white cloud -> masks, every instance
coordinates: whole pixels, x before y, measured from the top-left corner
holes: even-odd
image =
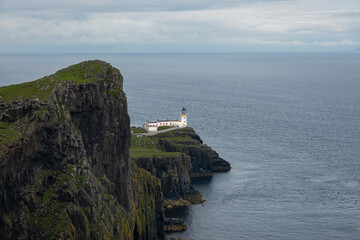
[[[331,46],[348,45],[359,45],[360,47],[360,41],[357,41],[357,42],[345,39],[341,40],[343,41],[333,41],[327,40],[329,41],[324,41],[320,42],[314,41],[313,44],[321,46]]]
[[[301,46],[334,47],[351,47],[360,45],[360,8],[351,0],[347,0],[344,9],[339,9],[340,5],[334,1],[320,1],[323,7],[313,7],[313,1],[273,1],[259,2],[254,4],[247,1],[241,1],[241,6],[232,0],[227,0],[217,9],[216,1],[184,1],[182,7],[177,5],[178,1],[169,1],[165,4],[165,0],[156,1],[151,11],[116,11],[119,7],[113,0],[107,0],[107,7],[99,5],[97,1],[87,1],[86,10],[81,11],[85,1],[78,1],[69,9],[70,1],[60,2],[52,6],[48,1],[42,0],[32,1],[38,8],[32,9],[29,3],[25,1],[22,7],[16,8],[15,3],[19,4],[21,0],[12,0],[16,3],[4,0],[0,5],[0,9],[9,9],[0,13],[0,44],[9,48],[19,46],[48,45],[61,46],[73,44],[95,45],[118,44],[188,44],[224,44],[247,45],[278,46],[284,45],[297,47]],[[135,5],[131,2],[121,1],[125,9]],[[173,7],[172,11],[164,11],[160,6],[162,2],[166,5],[166,9]],[[185,5],[193,10],[182,10]],[[227,8],[234,5],[238,7]]]
[[[255,45],[291,45],[295,46],[306,45],[306,43],[301,41],[293,40],[294,41],[290,41],[272,40],[274,41],[268,40],[262,40],[254,38],[227,38],[215,37],[215,38],[217,42],[234,44],[238,44]]]
[[[49,10],[53,9],[62,10],[78,10],[90,12],[114,12],[112,11],[121,12],[133,12],[156,11],[179,11],[194,10],[213,9],[232,8],[249,4],[265,2],[285,2],[290,0],[221,0],[223,1],[215,0],[184,0],[180,1],[176,0],[155,0],[151,1],[147,0],[138,0],[134,1],[124,0],[104,0],[100,1],[96,0],[79,0],[75,1],[71,0],[54,1],[44,0],[2,0],[0,3],[0,9],[6,9],[7,11],[30,10],[35,10],[44,9]]]

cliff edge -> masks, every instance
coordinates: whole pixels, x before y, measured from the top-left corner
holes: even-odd
[[[97,60],[83,62],[64,69],[36,81],[0,88],[0,239],[160,239],[164,238],[161,184],[159,180],[146,171],[129,162],[130,129],[127,108],[126,96],[122,89],[123,80],[119,71],[107,63]]]
[[[0,88],[0,239],[165,239],[165,231],[183,231],[187,225],[179,219],[163,217],[166,209],[204,202],[200,193],[191,186],[191,178],[202,177],[211,177],[213,171],[226,171],[230,169],[230,164],[224,160],[212,149],[205,145],[193,129],[188,127],[152,136],[131,135],[126,96],[123,90],[123,79],[118,69],[103,61],[95,60],[82,62],[35,81]]]
[[[210,147],[203,143],[203,142],[199,135],[197,135],[193,128],[189,127],[184,128],[159,134],[154,136],[158,141],[159,149],[169,152],[180,152],[190,156],[191,164],[191,168],[190,173],[193,178],[199,177],[203,177],[212,176],[211,172],[225,171],[229,171],[231,167],[230,163],[221,158],[217,152]]]

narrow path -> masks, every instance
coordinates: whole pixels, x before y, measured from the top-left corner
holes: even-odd
[[[167,132],[180,129],[187,128],[185,127],[175,127],[177,128],[172,128],[158,131],[154,132],[142,133],[136,134],[134,135],[141,136],[153,136],[158,134]]]

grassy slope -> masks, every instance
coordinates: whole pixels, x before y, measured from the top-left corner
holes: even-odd
[[[145,157],[164,156],[175,156],[181,154],[178,152],[164,152],[158,149],[156,149],[155,144],[151,139],[145,136],[138,137],[134,135],[132,135],[131,140],[130,153],[130,157],[133,158]]]
[[[46,101],[57,84],[70,81],[77,84],[88,83],[93,83],[103,79],[107,75],[119,70],[114,68],[109,64],[98,60],[93,61],[87,61],[79,63],[58,71],[52,75],[46,76],[38,80],[19,84],[0,87],[0,99],[4,102],[13,102],[20,98],[29,100],[38,98],[40,100]],[[7,144],[15,140],[21,136],[21,132],[13,130],[10,123],[0,122],[0,154],[1,156]],[[117,95],[122,92],[122,89],[110,89],[107,93],[111,95]],[[43,106],[38,112],[39,116],[47,109]]]
[[[158,126],[158,131],[163,130],[170,129],[171,128],[175,128],[172,126],[160,126],[159,128]]]
[[[179,149],[184,146],[189,146],[198,148],[202,146],[201,145],[199,141],[195,139],[191,138],[190,134],[189,129],[185,128],[181,128],[183,129],[178,129],[171,131],[163,133],[153,136],[153,138],[158,139],[164,140],[170,142],[171,144]]]
[[[130,155],[131,158],[145,157],[154,156],[171,156],[181,154],[178,152],[164,152],[156,148],[155,145],[158,139],[164,140],[169,142],[178,149],[180,149],[184,146],[201,147],[201,145],[198,140],[193,139],[188,135],[189,133],[187,129],[177,129],[172,131],[164,133],[149,137],[144,136],[140,137],[133,135],[131,140]]]
[[[146,133],[146,130],[140,127],[132,127],[131,129],[134,135],[135,134]]]
[[[33,99],[37,98],[41,100],[46,100],[52,91],[59,82],[71,81],[78,84],[87,83],[93,83],[99,80],[99,74],[109,72],[117,70],[110,65],[104,62],[98,61],[86,61],[66,68],[58,71],[52,75],[46,76],[38,80],[19,84],[2,87],[0,87],[0,96],[4,102],[10,102],[15,100],[20,97],[24,99]]]

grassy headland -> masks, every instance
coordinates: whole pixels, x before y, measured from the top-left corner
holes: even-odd
[[[132,158],[147,157],[158,157],[156,156],[162,157],[171,156],[175,156],[181,154],[178,152],[165,152],[160,150],[156,148],[156,141],[152,140],[150,137],[144,136],[140,136],[132,135],[131,138],[130,153],[130,157]]]
[[[103,79],[98,76],[104,74],[110,74],[114,71],[119,71],[108,64],[101,61],[86,61],[60,70],[55,73],[51,75],[47,76],[35,81],[1,87],[0,88],[0,94],[2,101],[6,102],[10,102],[18,99],[18,98],[27,99],[33,99],[46,100],[49,96],[52,91],[58,83],[69,81],[77,84],[88,83],[93,83]]]

